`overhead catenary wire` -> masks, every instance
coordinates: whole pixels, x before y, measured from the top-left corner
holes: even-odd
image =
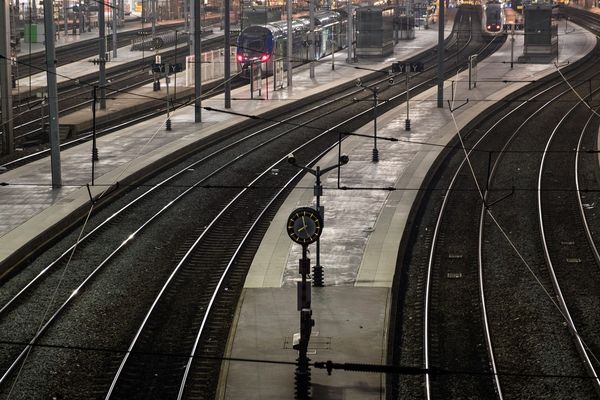
[[[434,367],[427,370],[421,367],[380,364],[350,363],[335,363],[330,360],[325,361],[317,361],[310,363],[314,368],[319,369],[343,370],[351,372],[378,373],[389,373],[403,375],[417,375],[427,373],[434,375],[458,375],[481,376],[491,376],[495,374],[484,371],[476,371]],[[265,358],[219,357],[196,354],[192,355],[185,353],[153,352],[130,351],[131,354],[148,356],[182,358],[205,359],[253,364],[254,363],[287,366],[295,368],[298,363],[295,361],[273,360]],[[36,343],[31,345],[31,347],[40,349],[103,353],[126,354],[128,350],[119,348],[97,347],[78,346],[62,344]],[[589,380],[594,378],[586,375],[565,374],[536,373],[526,365],[523,372],[505,371],[500,372],[495,375],[528,378]],[[25,342],[0,340],[0,345],[11,346],[21,346],[29,344]]]

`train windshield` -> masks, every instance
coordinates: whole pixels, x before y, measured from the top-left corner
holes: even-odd
[[[262,54],[266,51],[265,44],[266,44],[265,37],[265,29],[257,29],[247,28],[243,33],[238,43],[240,50],[248,57],[253,58],[255,57],[260,58]]]

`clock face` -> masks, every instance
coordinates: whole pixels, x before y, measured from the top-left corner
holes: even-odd
[[[321,217],[317,211],[308,207],[304,207],[294,210],[289,217],[287,223],[287,232],[291,239],[296,242],[303,245],[307,245],[316,241],[319,237],[322,231],[323,226],[323,222]]]

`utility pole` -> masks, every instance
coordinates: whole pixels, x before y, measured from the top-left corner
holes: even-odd
[[[371,87],[363,85],[362,81],[359,77],[356,81],[356,86],[372,92],[373,96],[373,113],[374,139],[374,143],[372,153],[372,162],[379,162],[379,152],[377,146],[377,113],[378,99],[379,87],[375,86],[376,87]]]
[[[97,93],[97,87],[98,86],[94,85],[93,90],[92,114],[93,118],[92,123],[92,159],[91,157],[92,165],[92,186],[94,186],[95,174],[95,162],[99,161],[98,151],[97,147],[96,138],[96,115]]]
[[[105,32],[106,28],[105,19],[105,10],[104,3],[102,2],[98,4],[98,12],[99,34],[99,77],[100,99],[100,109],[106,109],[106,73],[105,68],[106,58],[106,37]]]
[[[117,25],[118,13],[117,0],[112,0],[112,38],[113,54],[113,58],[117,58]]]
[[[409,102],[410,98],[409,91],[409,72],[408,70],[405,72],[406,76],[406,109],[405,130],[410,132],[411,128],[411,124],[409,112]]]
[[[444,108],[443,101],[444,95],[443,91],[444,81],[444,15],[445,0],[440,0],[439,3],[438,33],[437,61],[437,108]]]
[[[190,23],[189,18],[190,17],[189,12],[189,0],[185,0],[183,3],[184,7],[183,13],[184,21],[184,31],[188,32],[189,33],[190,32],[190,28],[189,23]]]
[[[515,31],[515,26],[513,23],[511,26],[511,35],[510,39],[511,43],[511,55],[510,68],[513,69],[514,59],[514,51]]]
[[[170,118],[170,99],[169,86],[170,80],[169,75],[171,68],[169,63],[168,62],[165,66],[165,78],[166,90],[167,94],[166,101],[167,113],[166,128],[167,132],[172,130],[172,122]]]
[[[84,0],[86,7],[86,16],[88,23],[88,27],[87,31],[90,32],[91,32],[91,26],[92,28],[91,19],[90,0]]]
[[[193,20],[194,56],[194,73],[195,95],[194,105],[195,113],[195,122],[197,123],[202,122],[201,115],[201,97],[202,93],[201,82],[201,33],[202,29],[201,24],[201,2],[196,0],[197,1],[193,1],[193,12],[194,16]]]
[[[317,0],[309,0],[309,12],[310,24],[309,47],[309,51],[310,73],[310,78],[315,78],[315,48],[314,19],[315,7],[314,2]]]
[[[231,81],[230,72],[231,53],[230,44],[230,0],[224,0],[224,13],[225,11],[224,26],[225,31],[224,33],[225,39],[224,48],[224,90],[225,100],[224,107],[227,109],[231,108],[231,86],[230,79]]]
[[[352,63],[353,59],[352,55],[353,41],[353,21],[352,2],[348,0],[347,9],[348,18],[347,25],[347,48],[348,50],[347,63]]]
[[[11,58],[10,35],[9,10],[9,1],[5,0],[1,2],[0,11],[0,32],[4,33],[0,37],[0,90],[1,112],[2,148],[2,155],[12,154],[14,150],[13,113],[12,109]]]
[[[45,41],[46,45],[46,69],[48,94],[50,139],[51,153],[51,164],[52,186],[54,189],[62,187],[60,153],[60,141],[58,117],[58,96],[56,72],[54,34],[53,13],[52,0],[43,0],[44,8]]]
[[[68,7],[67,1],[63,1],[64,22],[64,30],[65,38],[68,34],[68,21],[67,23],[68,16],[68,12],[67,5]]]
[[[293,51],[293,41],[288,39],[287,44],[287,61],[286,59],[287,67],[287,86],[292,88],[292,69],[293,69],[292,65],[293,59],[292,61]],[[290,38],[292,37],[292,0],[287,0],[287,17],[286,15],[287,23],[287,37]]]
[[[156,0],[150,0],[151,2],[152,23],[152,38],[154,42],[156,30]]]
[[[178,34],[178,30],[176,29],[174,30],[175,36],[175,49],[174,62],[175,66],[174,79],[174,94],[173,98],[176,99],[177,97],[177,74],[178,70],[177,59],[177,50]]]
[[[194,4],[190,6],[189,13],[189,18],[190,16],[189,23],[188,31],[189,35],[188,34],[189,41],[189,52],[190,54],[194,54],[195,32],[194,28],[195,24],[195,2],[193,2]],[[194,0],[190,0],[188,1],[192,1]]]
[[[84,33],[85,31],[85,26],[84,7],[84,2],[81,0],[79,0],[79,33],[80,35]]]

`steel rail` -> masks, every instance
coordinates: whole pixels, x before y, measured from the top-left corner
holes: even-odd
[[[0,378],[0,384],[4,383],[7,378],[14,369],[26,355],[30,349],[60,314],[81,291],[89,281],[116,255],[137,235],[152,222],[175,204],[179,200],[216,174],[231,166],[234,163],[257,150],[261,146],[255,146],[246,153],[235,158],[203,178],[170,201],[142,225],[133,232],[96,267],[86,278],[72,293],[68,298],[51,316],[40,329]],[[5,306],[0,310],[0,314],[3,311],[11,304],[43,274],[48,271],[51,266],[55,265],[58,261],[54,261],[52,265],[46,268],[39,274]],[[221,153],[222,149],[192,164],[187,166],[175,174],[177,176],[200,163],[214,157],[217,153]],[[154,190],[158,186],[150,189],[145,193],[126,205],[120,212],[127,208],[135,202]],[[68,250],[61,255],[61,258],[67,257],[77,244],[75,244]],[[294,130],[294,128],[287,132],[269,140],[273,141]],[[229,145],[228,148],[233,147],[248,138],[244,138],[237,142]],[[161,186],[168,181],[169,181],[175,176],[172,176],[161,182]],[[84,237],[87,238],[100,227],[97,227]],[[261,129],[261,133],[271,128],[271,127]],[[110,218],[111,220],[118,214],[114,213]],[[278,125],[286,123],[286,122],[275,123]],[[219,216],[223,214],[224,211],[220,211]],[[245,189],[240,193],[246,192]],[[267,172],[271,171],[270,167]]]
[[[580,183],[579,178],[579,166],[580,164],[579,159],[581,151],[581,147],[585,131],[593,119],[596,115],[592,113],[583,128],[578,141],[574,163],[574,170],[576,187],[578,204],[579,209],[585,229],[586,236],[587,238],[595,260],[598,266],[600,266],[600,254],[592,235],[582,200]]]
[[[140,63],[145,70],[146,66],[141,58],[111,67],[107,70],[108,78],[114,80],[107,88],[115,88],[118,81],[115,80],[125,81],[135,76],[141,81],[121,88],[117,88],[106,96],[136,88],[152,82],[154,78],[148,78],[146,73],[140,72],[132,72],[132,69],[138,68]],[[91,90],[97,80],[97,74],[92,73],[75,78],[71,78],[67,81],[59,86],[60,103],[71,101],[75,98],[83,94],[88,95],[87,89]],[[43,111],[42,99],[36,98],[31,99],[27,98],[27,112],[17,113],[14,118],[26,118],[27,121],[14,127],[15,131],[27,129],[28,126],[40,125],[47,117],[39,117],[40,112]],[[178,47],[171,46],[164,49],[163,58],[170,58],[180,56],[182,57],[189,52],[185,46]],[[68,112],[80,109],[93,102],[91,99],[65,107],[61,107],[60,114],[64,115]],[[18,133],[14,139],[21,139],[42,133],[44,128],[35,127],[32,130]],[[219,38],[206,40],[210,48],[218,44]],[[23,107],[22,103],[18,104],[14,104],[13,108],[18,109]],[[33,118],[26,117],[27,114],[33,114]]]
[[[80,289],[81,288],[79,288],[75,290],[69,299],[73,299],[71,298],[78,293],[79,293]],[[38,337],[39,337],[39,333],[38,335],[36,335],[30,344],[33,344]],[[129,241],[134,235],[133,233],[123,244],[123,245]],[[359,115],[363,115],[370,112],[370,108],[362,113]],[[43,330],[45,330],[47,327],[49,323],[48,321],[44,326]],[[64,305],[56,312],[60,312],[63,309],[65,305]],[[87,282],[87,278],[86,281],[83,283]],[[189,166],[185,168],[189,168]]]
[[[57,54],[58,66],[65,65],[62,61],[68,58],[69,63],[75,60],[80,60],[85,58],[97,56],[97,51],[95,47],[99,37],[92,37],[62,46],[57,46]],[[29,53],[28,51],[18,56],[17,60],[18,70],[25,70],[29,69],[38,62],[41,64],[45,58],[44,49]],[[121,45],[120,47],[128,46],[131,42],[131,37],[137,37],[139,31],[145,31],[150,33],[151,29],[149,26],[142,29],[139,26],[131,30],[118,31],[117,36]],[[178,28],[183,28],[183,25],[178,23],[176,24],[160,25],[156,26],[157,33],[168,32]],[[18,75],[17,79],[26,79],[31,75],[27,73]],[[81,50],[89,50],[90,46],[93,50],[85,53]],[[68,57],[73,55],[77,57]],[[37,66],[36,69],[42,69]],[[131,23],[133,25],[138,23]]]
[[[100,134],[114,131],[151,118],[165,114],[164,110],[151,113],[134,119],[134,120],[119,124],[113,127],[97,130],[97,134]],[[49,153],[49,149],[45,149],[6,163],[1,165],[0,167],[9,168],[14,165],[18,165],[30,159],[34,159],[40,157],[41,155]],[[80,143],[85,141],[91,137],[91,134],[87,134],[78,138],[61,144],[61,149],[70,146],[76,143]],[[453,47],[453,40],[455,40],[457,33],[453,30],[450,36],[446,40],[446,47]],[[418,57],[428,57],[424,53],[433,50],[431,49],[426,49],[412,57],[409,59],[415,59]],[[462,51],[469,45],[470,41],[469,39],[461,48],[458,52]],[[455,58],[455,52],[445,58],[446,61]],[[424,69],[424,71],[434,70],[436,66],[431,66]],[[24,135],[30,135],[39,131],[31,132]],[[493,42],[491,42],[482,50],[484,50]],[[384,82],[385,80],[380,81],[374,85]],[[410,89],[415,89],[418,87],[416,86]],[[34,120],[39,123],[39,119]]]
[[[93,234],[103,227],[124,211],[155,190],[163,186],[176,177],[201,163],[206,161],[221,153],[234,147],[245,141],[277,126],[288,124],[293,119],[319,109],[325,104],[332,104],[338,102],[342,98],[351,96],[363,90],[355,89],[339,97],[332,99],[295,114],[281,121],[275,122],[250,135],[246,136],[203,158],[191,164],[187,165],[179,171],[161,182],[133,200],[83,237],[80,242],[73,245],[43,270],[0,309],[0,315],[4,313],[9,307],[27,291],[60,261],[68,257],[81,242],[91,238]],[[103,260],[72,293],[64,303],[53,313],[0,378],[0,384],[4,383],[10,374],[51,324],[75,297],[96,274],[136,236],[154,220],[180,199],[211,177],[258,149],[261,146],[256,146],[244,154],[237,157],[211,173],[169,202],[142,225],[128,235],[126,239]],[[371,113],[371,109],[369,108],[350,119],[356,119]],[[274,141],[298,128],[297,126],[269,140]],[[332,130],[327,130],[317,137],[323,136]],[[304,146],[311,143],[314,139],[305,143]]]
[[[428,339],[429,333],[429,318],[428,314],[429,310],[429,298],[431,282],[431,274],[433,267],[433,252],[438,235],[439,229],[441,225],[441,218],[448,196],[446,195],[440,210],[433,235],[430,255],[428,265],[427,277],[425,286],[426,288],[424,310],[424,366],[425,370],[428,370],[430,366],[429,359],[429,343]],[[425,373],[425,392],[427,400],[431,400],[431,392],[430,373]],[[472,37],[472,31],[470,31],[469,42]],[[452,178],[452,183],[456,179],[456,175]]]
[[[584,100],[579,100],[579,102],[569,109],[557,124],[547,141],[546,145],[543,152],[539,167],[537,191],[538,220],[544,256],[546,261],[554,289],[561,311],[561,313],[568,326],[569,330],[575,338],[575,343],[580,354],[583,359],[585,367],[592,378],[596,391],[600,392],[600,380],[596,371],[588,354],[587,347],[579,334],[572,318],[567,304],[565,300],[557,277],[548,246],[542,212],[542,201],[541,197],[543,172],[547,154],[552,141],[561,126],[566,119]]]
[[[237,200],[257,182],[265,176],[271,173],[274,167],[287,160],[287,154],[269,166],[234,197],[216,216],[206,227],[200,235],[195,240],[193,244],[178,263],[160,291],[147,313],[139,327],[114,377],[108,392],[105,397],[105,400],[110,399],[116,386],[122,372],[133,350],[147,323],[154,311],[158,303],[180,269],[184,265],[199,243],[210,231],[210,229],[218,223],[227,210],[235,204]],[[249,234],[255,227],[260,217],[257,217],[242,240],[234,254],[231,258],[216,287],[211,297],[209,305],[204,311],[204,315],[199,332],[196,337],[191,354],[189,357],[184,376],[179,392],[178,399],[182,396],[192,360],[209,314],[222,283],[239,251],[247,239]],[[318,135],[299,146],[292,151],[297,151],[309,145],[324,136],[336,131],[336,129],[352,120],[357,119],[364,115],[368,115],[372,111],[368,109],[322,132]],[[291,185],[294,179],[304,173],[304,171],[298,171],[276,195],[271,200],[258,215],[262,216],[279,196]],[[330,149],[334,148],[339,144],[335,143],[322,152],[312,162],[318,159],[328,152]]]
[[[195,241],[193,245],[186,253],[164,285],[148,312],[129,346],[128,350],[117,371],[105,399],[110,399],[115,389],[121,374],[147,323],[162,296],[166,291],[179,269],[183,266],[198,244],[207,233],[211,227],[215,225],[226,211],[227,208],[231,207],[240,196],[249,189],[246,188],[237,195],[215,218]],[[269,206],[276,200],[278,196],[286,190],[284,186],[263,209],[251,226],[232,256],[212,294],[209,304],[204,310],[204,315],[198,332],[195,336],[195,340],[186,367],[179,390],[178,399],[182,397],[195,353],[209,315],[222,283],[227,275],[234,260],[247,239],[249,234],[256,225],[263,214],[267,211]],[[316,137],[304,143],[293,151],[297,151],[302,148],[321,137],[327,135],[352,120],[357,119],[372,112],[372,108],[368,108],[362,112],[343,122],[336,125],[321,133]],[[261,178],[267,174],[278,164],[287,158],[283,157],[268,168],[247,186],[251,186]],[[338,144],[334,144],[324,151],[315,160],[319,158]],[[288,182],[286,186],[291,184],[296,177],[304,172],[300,171]],[[391,100],[405,95],[405,92],[391,98]],[[386,82],[387,78],[376,83]],[[421,85],[428,84],[425,80]],[[359,93],[362,89],[356,91]]]
[[[443,197],[443,201],[438,215],[434,229],[428,263],[425,295],[424,340],[424,345],[425,369],[430,368],[429,359],[429,310],[430,302],[432,273],[437,241],[448,199],[454,185],[462,169],[467,162],[467,157],[476,150],[477,146],[487,137],[489,133],[503,121],[508,118],[529,102],[560,85],[563,82],[557,82],[551,86],[537,93],[500,118],[495,124],[482,134],[481,138],[468,150],[465,158],[458,167]],[[489,193],[485,190],[482,205],[480,224],[479,256],[478,259],[479,267],[480,299],[482,300],[483,320],[486,342],[494,376],[496,390],[500,400],[503,400],[501,386],[498,378],[494,355],[485,303],[485,297],[483,287],[483,269],[482,256],[483,234],[483,217],[486,212],[485,202]],[[540,112],[549,105],[556,99],[571,90],[567,89],[540,107],[535,113],[531,115],[517,128],[500,152],[502,154],[510,142],[518,132],[535,114]],[[426,393],[427,399],[431,399],[431,384],[429,374],[426,374]],[[500,155],[496,161],[490,173],[490,180],[495,171]]]
[[[153,78],[148,76],[144,71],[132,71],[132,68],[137,68],[142,61],[138,59],[136,60],[112,67],[107,70],[108,75],[107,79],[113,81],[106,87],[113,92],[107,93],[107,97],[116,94],[140,87],[153,81]],[[82,95],[89,96],[89,92],[97,82],[97,74],[90,74],[75,78],[71,78],[59,88],[59,103],[71,102]],[[28,120],[14,127],[15,132],[22,130],[26,130],[28,126],[34,126],[31,131],[21,132],[14,139],[21,139],[41,133],[43,129],[36,126],[41,124],[48,117],[39,117],[40,112],[43,111],[42,99],[35,98],[28,102],[28,110],[15,116],[15,117],[26,118]],[[59,114],[63,116],[70,112],[81,109],[85,106],[93,103],[92,99],[84,101],[78,101],[74,104],[66,107],[62,106]],[[175,52],[170,48],[162,57],[171,58]],[[135,83],[127,84],[123,87],[116,86],[121,83],[130,81],[137,78],[139,81]],[[185,47],[177,50],[182,56],[188,52]],[[22,107],[21,104],[17,104],[12,107],[15,108]],[[27,114],[32,114],[35,118],[27,118]],[[162,96],[156,100],[163,100]]]
[[[272,205],[298,177],[306,172],[301,170],[296,173],[273,197],[269,203],[265,206],[241,241],[231,258],[212,296],[195,339],[194,344],[188,359],[178,395],[177,400],[181,400],[183,396],[189,373],[197,348],[198,344],[203,333],[206,322],[214,304],[216,297],[225,278],[238,254],[245,244],[248,238],[262,217]],[[337,129],[347,123],[347,120],[330,128],[311,140],[293,150],[292,153],[300,150],[305,146],[323,136],[336,132]],[[340,144],[334,143],[308,162],[309,167],[318,161],[318,160]],[[254,182],[258,181],[259,178],[265,175],[274,168],[278,164],[287,160],[287,156],[285,156],[266,169]],[[351,120],[359,117],[358,115],[350,119]],[[369,109],[362,114],[370,112]],[[347,138],[340,138],[343,140]]]
[[[3,306],[0,309],[0,316],[18,299],[40,279],[53,267],[60,262],[66,259],[74,251],[77,246],[93,237],[96,232],[103,228],[115,218],[119,216],[129,208],[134,205],[153,192],[167,184],[180,175],[217,156],[218,155],[262,134],[275,127],[289,124],[292,120],[318,110],[326,105],[334,104],[344,98],[352,96],[362,91],[362,89],[356,89],[350,93],[320,103],[303,111],[297,112],[290,116],[274,122],[223,147],[199,160],[187,165],[175,173],[150,188],[117,211],[84,236],[76,243],[71,246],[57,258],[53,261],[39,273],[22,289]],[[280,138],[291,131],[283,133],[272,139],[273,140]],[[371,112],[373,109],[369,109],[365,112]],[[364,115],[364,113],[356,116],[358,117]],[[321,116],[312,119],[315,120]]]
[[[492,342],[489,327],[485,298],[483,278],[483,267],[484,219],[488,210],[486,206],[490,192],[486,190],[484,193],[484,199],[480,213],[478,255],[480,290],[480,294],[483,307],[483,318],[485,319],[486,333],[486,341],[488,344],[488,354],[493,361],[494,357]],[[498,156],[491,167],[488,180],[490,182],[495,175],[501,159],[510,143],[527,122],[536,114],[544,108],[550,105],[550,103],[557,100],[563,95],[571,91],[567,89],[543,105],[533,114],[528,118],[516,129],[500,151]],[[504,120],[509,117],[520,108],[527,103],[524,102],[493,125],[485,134],[486,135]],[[497,383],[497,389],[500,400],[503,398],[499,382],[499,377],[495,362],[493,362],[493,370],[494,378]],[[549,91],[563,82],[558,83],[547,89],[543,92]]]
[[[490,357],[494,379],[499,400],[503,400],[503,398],[498,371],[496,365],[488,319],[484,288],[483,275],[484,268],[483,261],[484,227],[484,220],[488,210],[486,206],[490,192],[485,190],[480,214],[479,229],[478,258],[479,281],[480,289],[480,299],[482,303],[482,316],[484,320],[485,333],[485,337],[488,349],[488,356]],[[498,156],[491,167],[489,177],[489,182],[495,176],[499,162],[507,147],[521,129],[534,115],[534,113],[517,128],[506,142],[500,151]],[[495,128],[506,119],[516,112],[528,102],[523,102],[512,111],[500,119],[483,134],[486,136]],[[567,90],[542,106],[537,112],[548,106],[553,101],[569,91]],[[561,84],[560,82],[527,100],[529,101]]]

